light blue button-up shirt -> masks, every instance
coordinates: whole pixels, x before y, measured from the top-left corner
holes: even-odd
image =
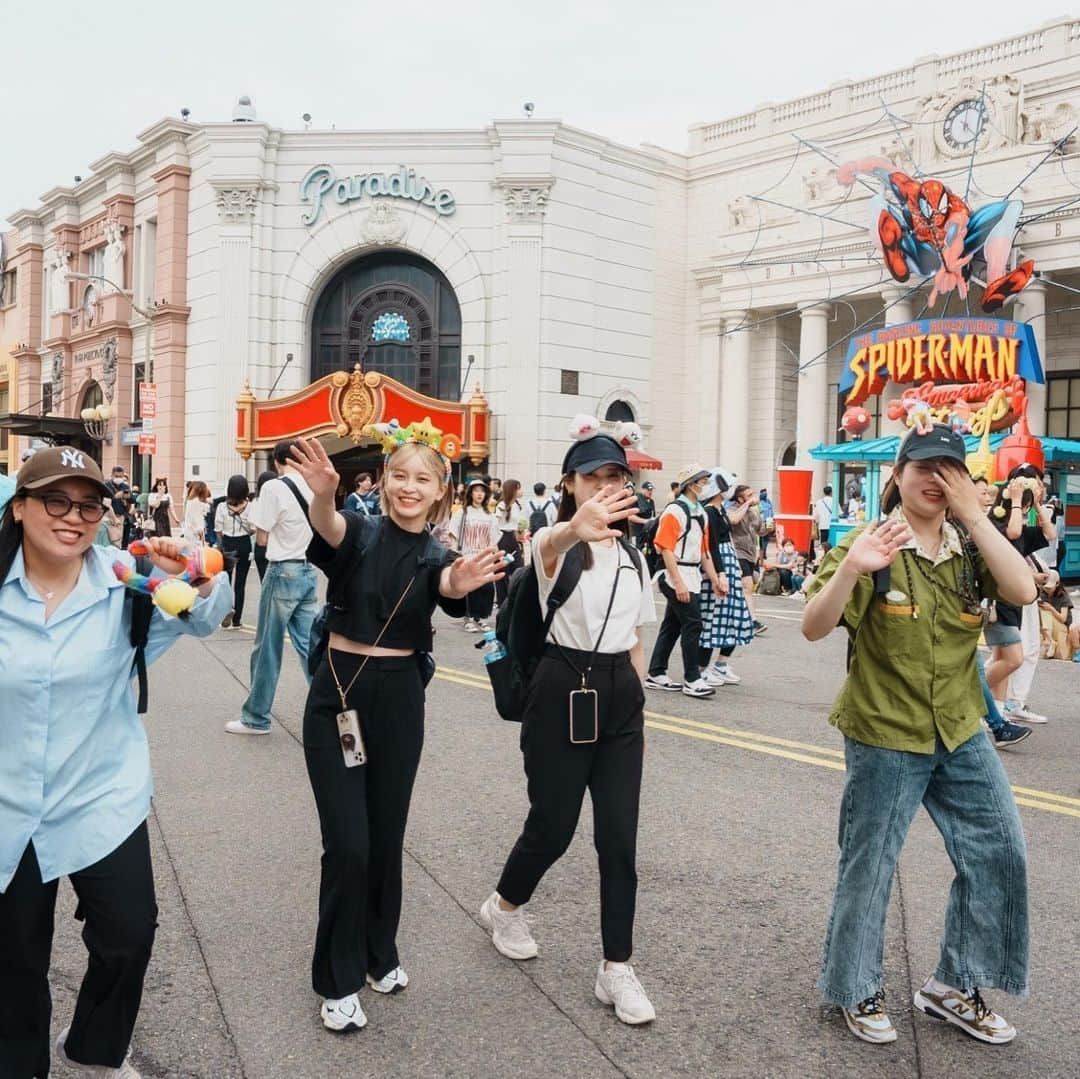
[[[131,606],[111,567],[116,559],[133,566],[134,558],[113,548],[91,547],[76,586],[46,622],[44,603],[26,579],[21,550],[0,590],[0,894],[6,890],[28,845],[32,840],[44,882],[84,869],[114,851],[149,814],[152,785],[147,739],[136,709],[131,677],[134,649],[130,643]],[[183,634],[208,637],[232,608],[232,592],[225,574],[219,574],[209,595],[198,600],[187,619],[172,618],[155,607],[145,654],[150,664]]]

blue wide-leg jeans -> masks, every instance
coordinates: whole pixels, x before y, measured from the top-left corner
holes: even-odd
[[[847,773],[840,814],[838,878],[826,935],[822,973],[817,985],[828,1002],[849,1008],[882,988],[885,921],[894,869],[918,805],[923,804],[941,834],[955,871],[946,908],[936,979],[958,988],[998,988],[1023,997],[1028,992],[1028,905],[1025,843],[1019,816],[1005,771],[989,737],[982,730],[950,753],[939,740],[933,755],[873,747],[845,737]]]

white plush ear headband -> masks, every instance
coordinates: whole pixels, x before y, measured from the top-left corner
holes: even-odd
[[[585,414],[578,414],[571,421],[569,435],[575,441],[584,442],[602,433],[600,423],[596,417]],[[617,421],[610,436],[625,449],[630,449],[640,444],[643,436],[640,427],[635,423],[631,422]]]

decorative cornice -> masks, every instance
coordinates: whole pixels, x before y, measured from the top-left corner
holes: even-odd
[[[546,176],[507,175],[496,178],[491,186],[502,191],[508,218],[512,221],[540,218],[545,212],[551,189],[555,182],[554,177]]]
[[[229,185],[221,186],[213,183],[216,193],[216,202],[220,218],[227,220],[238,221],[255,215],[258,199],[258,185]]]

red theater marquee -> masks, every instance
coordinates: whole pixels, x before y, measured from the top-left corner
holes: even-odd
[[[353,372],[336,371],[289,397],[258,402],[247,386],[237,401],[237,452],[247,460],[255,450],[271,450],[275,443],[285,438],[330,436],[351,441],[355,445],[375,442],[364,433],[368,425],[397,419],[403,425],[427,420],[443,432],[443,450],[452,461],[466,458],[477,465],[488,456],[489,407],[478,385],[468,403],[451,402],[428,397],[376,371],[363,372],[358,365]]]

